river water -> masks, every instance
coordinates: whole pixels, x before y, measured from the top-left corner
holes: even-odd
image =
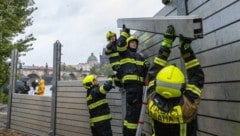
[[[45,87],[44,96],[51,96],[52,95],[52,91],[50,89],[52,85],[46,85]],[[30,87],[30,91],[27,93],[30,95],[34,95],[34,91],[35,92],[36,92],[38,88],[37,86],[35,91],[32,89],[34,88]]]

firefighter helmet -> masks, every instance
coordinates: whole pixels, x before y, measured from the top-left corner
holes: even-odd
[[[139,42],[136,36],[129,36],[131,37],[127,38],[127,44],[129,47],[129,43],[132,41],[136,41],[138,46],[138,42]]]
[[[96,78],[96,76],[94,75],[89,75],[85,77],[82,81],[82,83],[85,89],[91,89],[89,88],[93,87],[94,81]]]
[[[156,92],[165,98],[167,98],[180,97],[182,93],[181,94],[181,90],[185,82],[185,78],[184,75],[180,69],[173,65],[168,65],[170,66],[167,66],[158,72],[157,76],[156,77]]]
[[[106,33],[106,37],[109,42],[111,38],[111,37],[115,36],[116,38],[116,33],[111,31],[109,31]]]

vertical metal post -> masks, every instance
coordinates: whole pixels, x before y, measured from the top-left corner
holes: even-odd
[[[10,128],[11,126],[11,120],[12,100],[13,93],[15,92],[16,77],[17,71],[17,65],[18,57],[18,53],[17,49],[13,49],[15,50],[12,50],[11,62],[11,66],[10,81],[9,85],[8,100],[8,104],[7,119],[8,119],[7,126],[5,127]]]
[[[57,104],[57,83],[60,79],[60,73],[61,57],[61,48],[62,46],[60,42],[58,41],[57,40],[54,44],[53,59],[53,84],[52,95],[51,112],[51,123],[49,135],[51,136],[55,136],[56,134],[56,114],[57,110],[56,112]]]

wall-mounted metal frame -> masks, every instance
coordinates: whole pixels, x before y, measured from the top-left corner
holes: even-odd
[[[180,34],[184,35],[186,37],[194,39],[197,38],[201,38],[203,37],[203,33],[202,20],[199,16],[161,16],[159,17],[155,17],[135,18],[126,18],[118,19],[117,21],[117,25],[120,29],[124,25],[128,28],[132,30],[136,30],[140,31],[149,32],[160,34],[164,34],[166,32],[167,26],[172,25],[174,26],[177,37]]]

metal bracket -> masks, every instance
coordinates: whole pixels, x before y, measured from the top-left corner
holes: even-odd
[[[123,25],[130,29],[135,30],[141,31],[154,33],[163,34],[166,32],[167,28],[167,26],[172,25],[174,26],[176,34],[176,36],[179,36],[181,34],[185,36],[186,37],[194,39],[197,38],[203,38],[203,33],[202,18],[198,17],[200,16],[190,15],[192,16],[165,16],[148,17],[140,18],[122,18],[117,20],[117,27],[122,28]]]

